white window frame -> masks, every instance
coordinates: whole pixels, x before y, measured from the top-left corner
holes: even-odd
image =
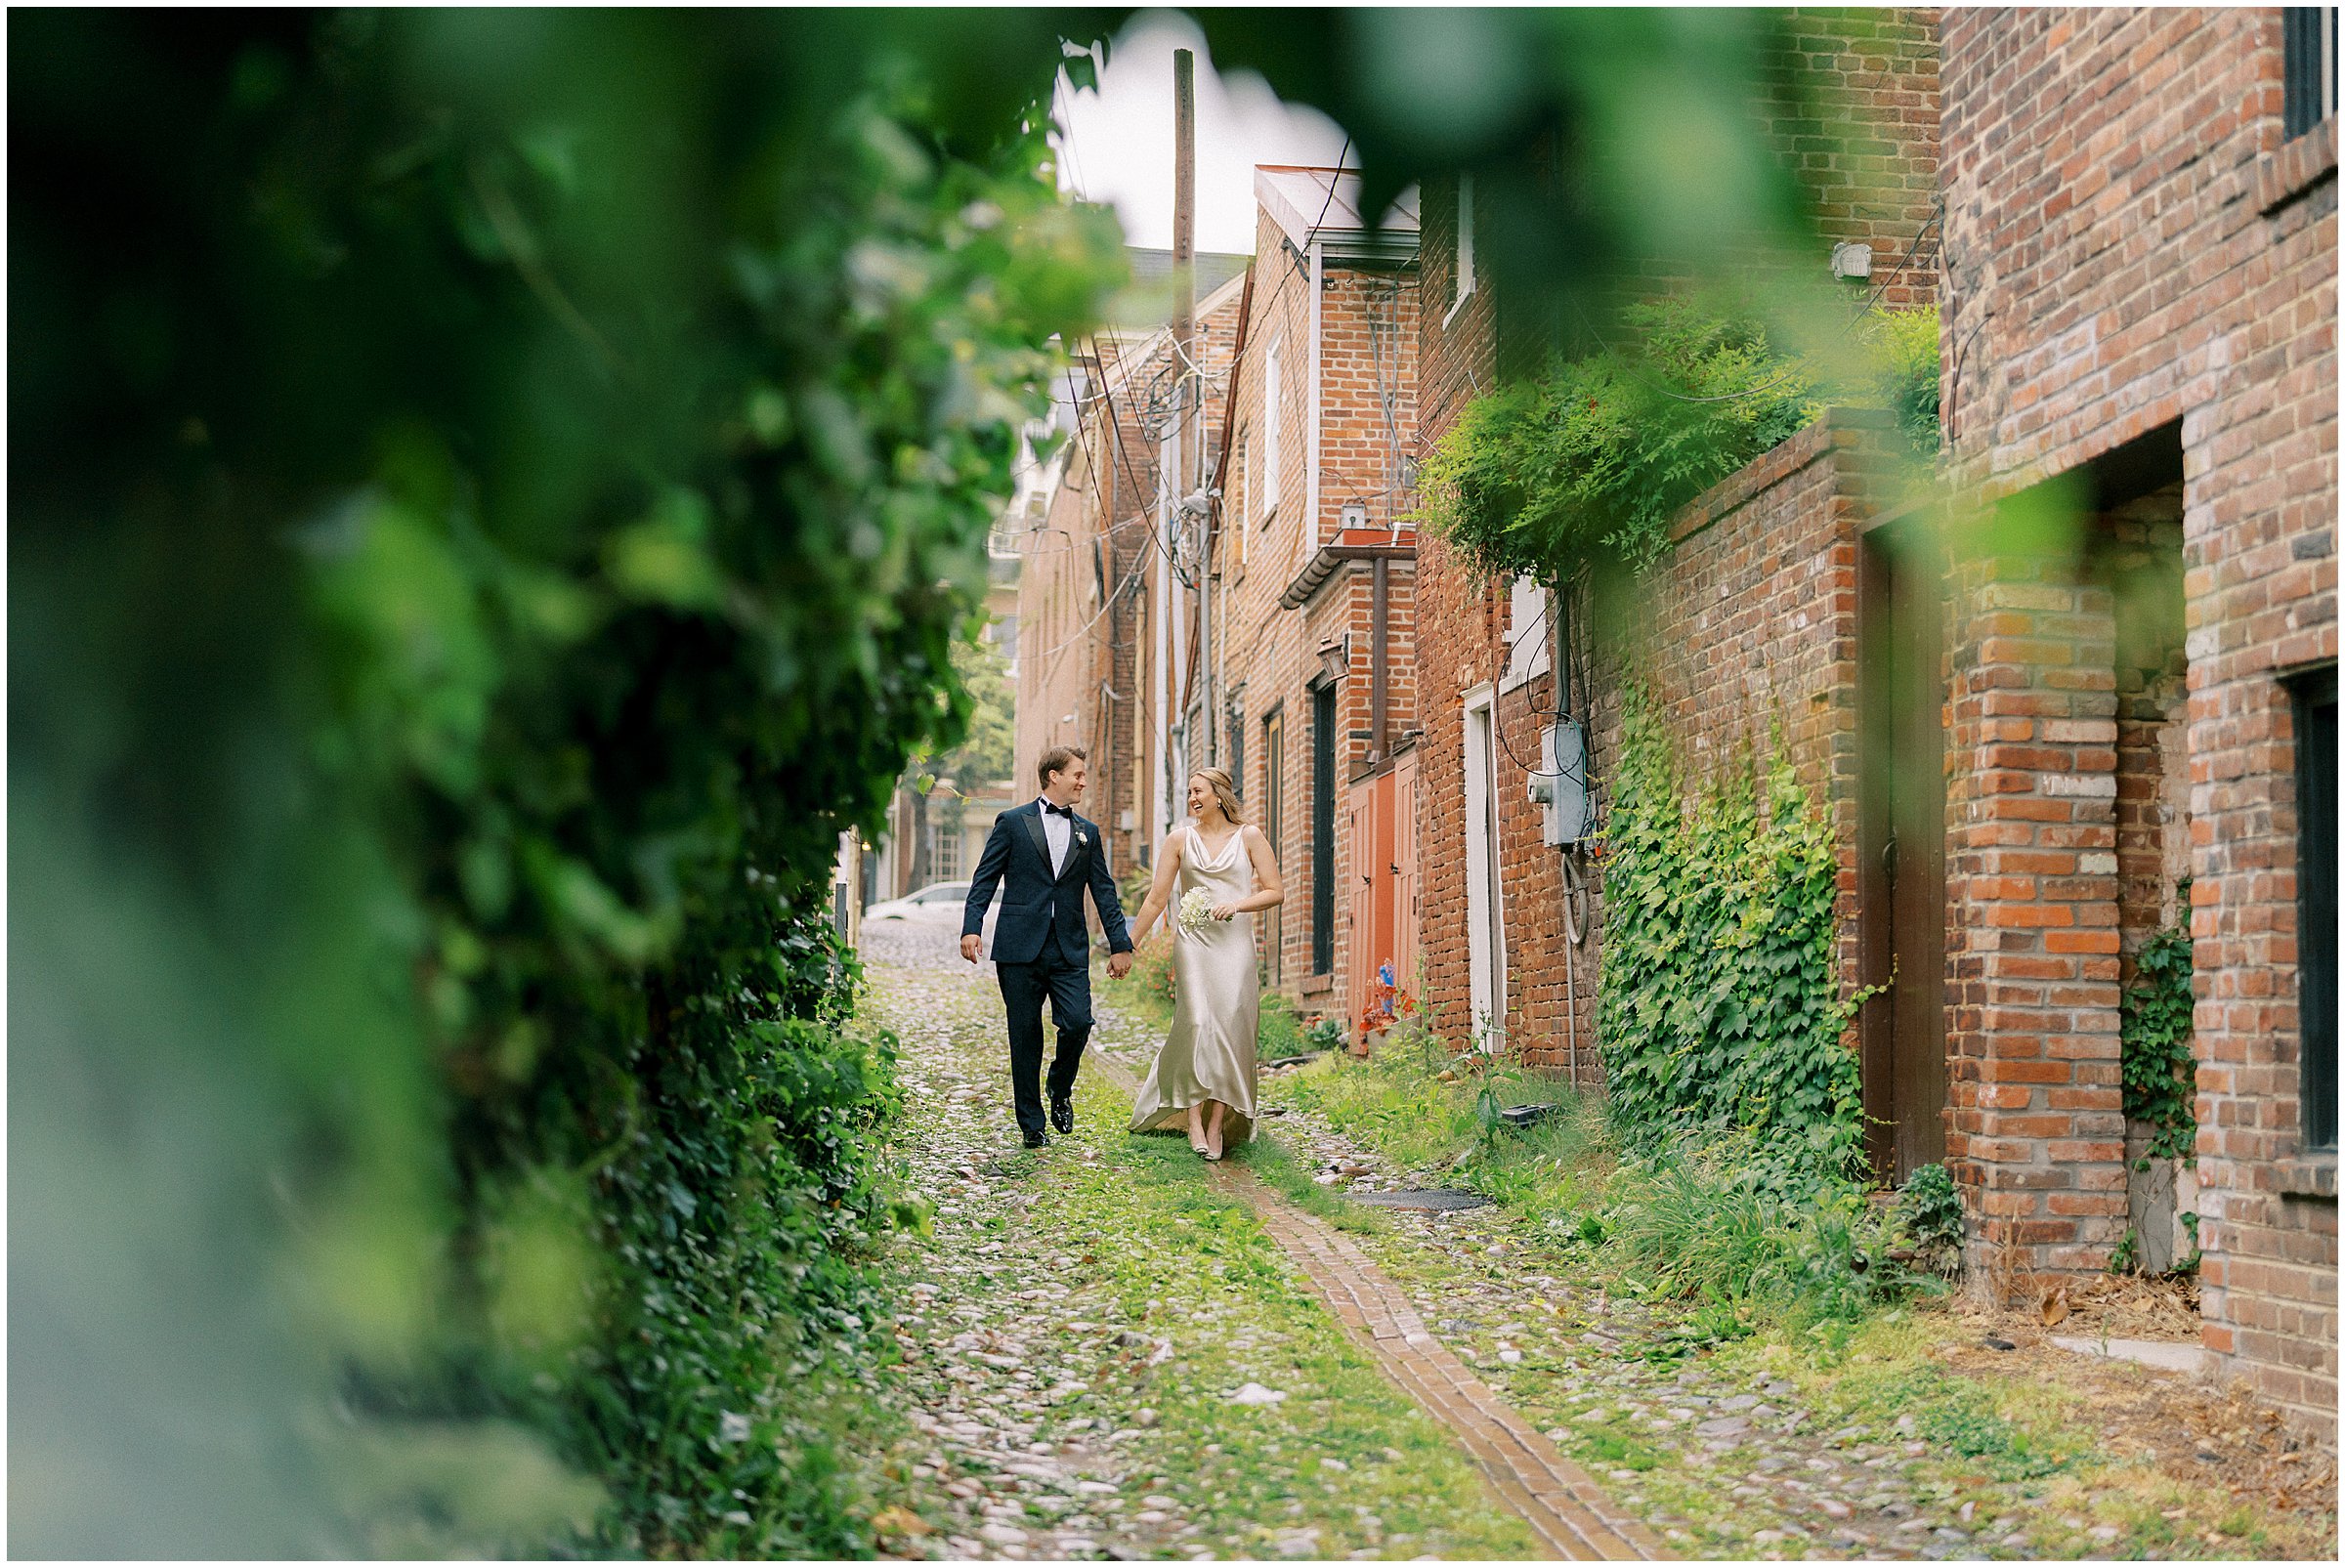
[[[1486,682],[1468,692],[1462,701],[1471,1023],[1477,1042],[1496,1045],[1502,1041],[1506,1015],[1506,966],[1501,842],[1499,831],[1495,690]]]
[[[1283,484],[1282,418],[1282,342],[1274,337],[1266,348],[1263,380],[1263,483],[1259,518],[1265,522],[1276,515]]]
[[[1471,173],[1461,173],[1458,178],[1456,207],[1456,228],[1454,253],[1453,298],[1443,318],[1443,327],[1447,328],[1475,287],[1474,206],[1473,179]]]

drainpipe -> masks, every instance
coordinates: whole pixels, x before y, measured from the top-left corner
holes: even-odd
[[[1386,750],[1387,713],[1387,653],[1389,583],[1389,561],[1381,553],[1373,564],[1371,707],[1371,737],[1369,760],[1371,764],[1383,762]]]
[[[1308,307],[1307,405],[1306,513],[1310,547],[1315,551],[1322,543],[1320,508],[1322,308],[1324,274],[1324,244],[1314,235],[1308,253],[1309,303]]]

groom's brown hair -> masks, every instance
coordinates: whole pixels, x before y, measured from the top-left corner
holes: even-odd
[[[1087,751],[1082,746],[1062,745],[1049,746],[1042,755],[1038,767],[1039,781],[1045,789],[1053,775],[1063,771],[1076,759],[1087,760]]]

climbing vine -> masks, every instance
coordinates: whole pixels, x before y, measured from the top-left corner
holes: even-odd
[[[1830,827],[1777,748],[1761,771],[1755,758],[1733,767],[1683,805],[1684,780],[1670,742],[1644,695],[1632,688],[1628,699],[1604,862],[1605,929],[1600,967],[1599,1036],[1616,1122],[1634,1138],[1700,1126],[1735,1126],[1761,1134],[1763,1144],[1812,1170],[1854,1176],[1862,1162],[1859,1062],[1843,1038],[1864,994],[1843,996],[1835,965],[1837,863]]]
[[[2192,1054],[2194,953],[2186,918],[2148,939],[2136,959],[2137,978],[2126,990],[2120,1003],[2121,1084],[2123,1112],[2130,1119],[2148,1123],[2153,1130],[2150,1157],[2191,1160],[2195,1149],[2195,1062]],[[2188,911],[2188,880],[2180,888],[2180,906]]]

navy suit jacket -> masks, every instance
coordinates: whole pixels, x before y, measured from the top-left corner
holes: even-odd
[[[1071,819],[1071,837],[1066,862],[1059,874],[1052,874],[1040,802],[1030,801],[998,816],[972,879],[964,911],[963,935],[982,934],[984,916],[999,884],[1003,884],[1003,907],[996,927],[993,956],[996,962],[1031,963],[1043,953],[1047,938],[1055,933],[1067,954],[1087,954],[1089,942],[1082,904],[1087,884],[1114,953],[1129,952],[1132,948],[1100,828],[1079,815]]]

